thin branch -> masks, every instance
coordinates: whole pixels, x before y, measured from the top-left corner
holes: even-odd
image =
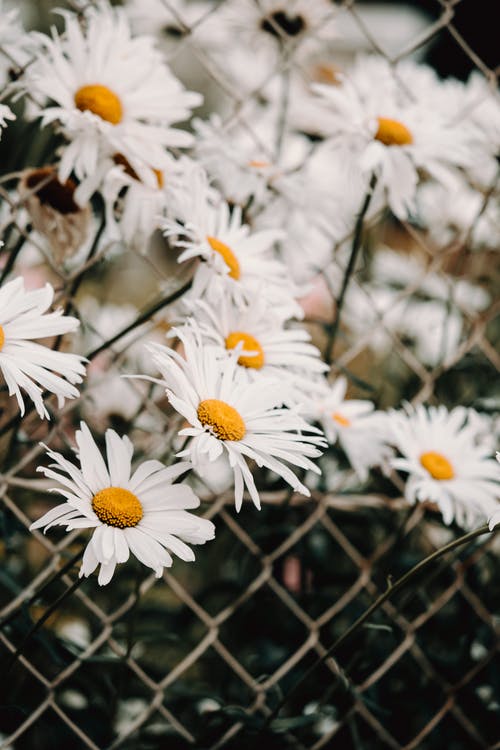
[[[364,199],[360,212],[357,217],[354,231],[350,257],[345,271],[340,292],[336,304],[335,317],[331,327],[326,348],[325,357],[326,364],[331,364],[333,352],[333,348],[340,323],[341,315],[349,282],[354,271],[362,240],[364,220],[371,202],[377,181],[377,176],[372,174],[367,192]]]
[[[87,359],[91,360],[103,351],[109,348],[121,338],[129,333],[153,316],[157,312],[175,301],[184,295],[192,287],[192,278],[170,295],[155,302],[140,315],[137,319],[99,346],[86,355]]]

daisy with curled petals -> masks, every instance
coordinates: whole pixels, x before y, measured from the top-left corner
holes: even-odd
[[[402,457],[390,460],[393,467],[409,475],[405,489],[405,496],[411,503],[429,501],[437,504],[442,514],[445,523],[450,524],[454,519],[460,526],[471,527],[478,523],[483,523],[498,507],[498,496],[500,489],[500,467],[491,456],[491,447],[478,441],[477,420],[470,420],[470,411],[458,406],[450,411],[443,406],[427,408],[421,405],[414,408],[407,405],[403,411],[393,412],[390,416],[390,426],[394,444]]]
[[[346,399],[347,379],[339,376],[331,386],[323,380],[323,389],[318,398],[311,399],[311,415],[320,422],[328,442],[332,445],[339,443],[360,480],[365,482],[368,477],[368,470],[373,467],[385,465],[394,452],[387,443],[387,425],[385,413],[375,410],[374,404],[370,400]]]
[[[85,13],[85,31],[76,14],[62,12],[65,22],[64,35],[58,35],[54,30],[51,38],[42,34],[33,34],[35,61],[26,71],[25,90],[41,104],[39,109],[43,124],[58,122],[69,143],[63,149],[59,178],[64,182],[73,170],[79,179],[90,178],[95,189],[109,165],[109,158],[120,154],[146,184],[154,185],[156,180],[153,170],[167,167],[166,147],[183,147],[191,144],[192,138],[187,132],[171,126],[188,118],[192,109],[202,102],[201,94],[186,91],[172,73],[148,36],[132,37],[124,9],[115,9],[103,2]]]
[[[202,345],[196,332],[185,329],[175,331],[183,343],[185,356],[161,345],[150,345],[149,349],[163,378],[158,383],[165,386],[169,402],[175,410],[184,416],[190,426],[180,431],[180,435],[191,438],[187,448],[181,451],[177,456],[189,458],[198,472],[202,472],[203,466],[224,456],[232,469],[234,476],[235,504],[237,512],[241,508],[245,486],[256,507],[260,510],[260,498],[248,464],[248,459],[255,461],[258,466],[268,468],[284,479],[294,490],[308,496],[310,492],[286,464],[320,473],[319,468],[309,459],[318,457],[324,444],[320,431],[308,424],[292,409],[280,408],[286,398],[286,389],[283,383],[273,381],[248,383],[247,379],[238,377],[237,360],[235,356],[220,357],[220,349]]]
[[[270,229],[254,232],[243,222],[241,209],[238,205],[231,210],[228,204],[217,196],[209,186],[205,173],[199,169],[192,169],[189,179],[172,191],[172,209],[175,219],[165,218],[160,224],[166,237],[176,237],[175,245],[183,249],[178,259],[179,263],[197,257],[205,261],[199,265],[195,273],[191,295],[194,299],[205,298],[211,302],[219,300],[223,295],[228,295],[238,306],[253,302],[257,297],[268,301],[273,305],[286,308],[289,316],[303,317],[302,310],[294,298],[300,296],[299,289],[292,284],[285,267],[273,254],[272,245],[284,236],[281,229]]]
[[[203,544],[214,537],[214,526],[211,521],[197,517],[188,511],[197,508],[201,502],[191,489],[183,484],[172,483],[191,466],[185,461],[166,468],[157,460],[144,461],[132,474],[131,465],[134,447],[127,436],[120,437],[114,430],[108,429],[105,434],[107,462],[103,457],[85,423],[81,421],[81,429],[76,432],[79,467],[59,454],[47,448],[47,455],[55,462],[48,467],[37,467],[45,476],[58,482],[59,486],[52,490],[67,498],[65,502],[49,511],[30,526],[31,530],[44,527],[45,532],[54,525],[65,526],[67,531],[75,529],[94,529],[84,554],[79,576],[89,577],[100,564],[98,582],[101,586],[109,583],[115,571],[116,565],[127,561],[131,553],[142,563],[155,571],[156,577],[161,577],[164,568],[172,565],[172,553],[186,561],[194,561],[194,554],[188,544]]]
[[[449,187],[455,187],[461,180],[457,168],[468,166],[473,160],[467,129],[424,101],[412,98],[400,85],[387,62],[380,58],[368,57],[359,59],[348,74],[341,74],[341,84],[336,87],[317,83],[312,87],[330,109],[328,141],[333,148],[341,151],[346,159],[354,161],[366,175],[374,174],[378,177],[377,190],[383,190],[392,211],[399,219],[406,219],[415,209],[415,195],[421,172],[425,172]]]
[[[55,351],[34,341],[35,339],[61,335],[74,331],[79,325],[79,319],[63,315],[62,309],[47,313],[53,299],[54,291],[51,285],[47,283],[44,288],[32,291],[26,291],[23,279],[20,277],[3,285],[0,290],[0,368],[10,395],[15,395],[22,415],[26,409],[20,390],[24,390],[32,400],[40,417],[50,419],[49,414],[43,402],[43,389],[57,395],[59,408],[63,405],[65,398],[71,399],[79,396],[79,390],[72,384],[82,382],[82,378],[85,373],[84,358],[73,354]]]
[[[287,316],[259,301],[252,305],[238,308],[231,304],[227,298],[223,297],[218,304],[210,305],[201,300],[187,305],[204,338],[229,352],[238,351],[237,363],[250,382],[266,376],[284,380],[292,395],[292,402],[301,402],[314,385],[314,379],[330,368],[321,360],[319,351],[310,341],[310,334],[302,327],[285,327]]]

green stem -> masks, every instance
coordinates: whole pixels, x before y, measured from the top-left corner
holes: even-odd
[[[336,302],[335,318],[330,329],[328,340],[326,348],[325,360],[329,365],[332,360],[333,348],[340,324],[341,315],[349,282],[354,271],[362,242],[364,220],[370,205],[374,192],[377,181],[377,176],[372,174],[367,192],[364,199],[361,209],[357,217],[354,231],[350,257],[344,275],[340,292]]]
[[[480,528],[460,537],[441,548],[422,560],[394,583],[390,584],[385,592],[340,636],[335,641],[326,651],[326,652],[313,663],[286,694],[267,718],[262,729],[268,726],[299,688],[323,662],[338,650],[340,646],[356,632],[371,616],[380,607],[398,591],[405,586],[433,562],[454,549],[468,543],[477,537],[489,532],[488,524]]]
[[[87,354],[86,357],[90,360],[94,358],[103,351],[111,346],[124,336],[149,319],[153,315],[164,307],[172,303],[185,294],[190,288],[192,284],[192,279],[191,279],[166,298],[163,298],[154,303],[137,318],[134,322],[127,326],[98,347]]]

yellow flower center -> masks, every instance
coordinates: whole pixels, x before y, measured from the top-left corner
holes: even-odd
[[[0,351],[2,350],[5,342],[5,335],[3,327],[0,324]]]
[[[449,480],[455,478],[454,470],[452,465],[445,456],[437,452],[431,451],[421,454],[420,459],[421,464],[431,475],[434,479],[441,480]]]
[[[220,255],[230,270],[229,276],[237,281],[240,277],[240,265],[232,250],[225,244],[216,238],[211,236],[207,236],[207,240],[211,248]]]
[[[250,368],[261,369],[265,362],[264,353],[261,345],[252,335],[240,331],[230,332],[225,341],[226,349],[234,349],[238,344],[243,343],[243,345],[240,356],[238,358],[238,364]],[[256,354],[249,354],[249,352],[256,352]]]
[[[118,487],[110,487],[100,491],[93,497],[92,504],[92,508],[101,522],[109,526],[120,528],[135,527],[143,517],[143,508],[138,498],[129,490]]]
[[[74,199],[74,195],[77,185],[71,178],[62,183],[57,178],[57,173],[53,167],[42,167],[31,170],[26,178],[26,187],[31,190],[36,188],[41,183],[45,183],[41,188],[37,190],[36,196],[42,205],[47,205],[61,214],[69,214],[78,212],[79,208]]]
[[[91,111],[102,119],[116,125],[121,122],[123,115],[123,110],[121,102],[118,96],[111,90],[107,87],[99,84],[86,85],[78,89],[74,96],[75,106],[82,111]]]
[[[344,427],[348,427],[351,425],[351,421],[340,413],[336,412],[332,414],[332,419],[336,422],[341,426]]]
[[[413,143],[413,136],[407,127],[399,121],[388,118],[378,117],[378,128],[374,138],[387,146],[399,146],[408,145]]]
[[[243,439],[246,433],[245,423],[237,410],[223,401],[216,399],[207,399],[200,402],[197,411],[197,415],[202,425],[210,428],[217,437],[223,440],[237,441]]]

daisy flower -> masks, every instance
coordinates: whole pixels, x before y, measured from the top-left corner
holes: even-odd
[[[342,83],[337,86],[317,84],[312,87],[331,109],[329,143],[345,154],[345,158],[354,160],[366,175],[376,174],[378,178],[377,188],[385,193],[391,210],[399,219],[406,219],[415,209],[415,196],[421,170],[448,186],[456,186],[460,180],[457,169],[473,163],[473,151],[470,147],[469,131],[424,101],[411,98],[399,84],[385,59],[362,57],[349,73],[341,75]]]
[[[54,291],[51,285],[47,283],[44,288],[26,292],[23,279],[20,277],[3,285],[0,291],[0,368],[10,395],[15,395],[22,415],[24,415],[25,407],[21,389],[25,391],[33,402],[40,418],[51,419],[43,401],[43,388],[57,396],[59,409],[64,404],[64,400],[78,397],[80,391],[72,384],[82,382],[82,378],[85,373],[84,358],[74,354],[55,351],[34,341],[36,339],[62,335],[76,330],[79,325],[78,319],[63,315],[62,308],[50,313],[45,313],[53,302]]]
[[[328,41],[335,37],[336,27],[334,19],[335,9],[328,0],[260,0],[256,2],[245,0],[233,0],[227,4],[227,22],[239,35],[249,49],[262,51],[275,61],[282,45],[298,46],[306,45],[308,53],[312,51],[322,42]]]
[[[267,96],[267,86],[271,81],[280,88],[283,83],[288,86],[282,73],[280,62],[290,58],[301,63],[324,49],[336,34],[335,16],[338,12],[328,0],[227,0],[215,7],[205,20],[195,25],[194,41],[209,51],[210,56],[230,80],[234,90],[241,94]]]
[[[160,0],[128,0],[125,7],[133,28],[136,33],[155,35],[160,43],[169,53],[176,50],[188,36],[197,48],[202,48],[208,51],[220,51],[222,45],[229,41],[227,25],[221,22],[220,13],[216,13],[213,4],[206,0],[168,0],[168,4]]]
[[[221,190],[227,201],[245,205],[251,197],[259,204],[265,203],[271,197],[268,188],[279,175],[299,168],[312,148],[307,138],[297,133],[285,132],[282,139],[279,159],[276,160],[273,146],[276,142],[280,126],[278,107],[257,105],[250,101],[241,113],[240,118],[224,123],[219,115],[215,114],[205,121],[195,118],[192,123],[196,134],[196,155]],[[252,128],[248,129],[248,121],[252,121]]]
[[[451,191],[438,183],[432,181],[421,184],[417,197],[419,223],[425,227],[433,241],[440,246],[466,241],[473,249],[486,248],[497,250],[500,244],[500,202],[498,192],[491,195],[485,205],[485,197],[482,192],[469,186],[465,181],[455,190]]]
[[[237,308],[224,296],[217,305],[210,305],[201,300],[187,305],[204,338],[229,352],[238,351],[237,364],[250,381],[255,380],[263,375],[278,379],[283,379],[292,392],[294,401],[303,401],[305,392],[310,392],[312,384],[311,379],[330,369],[321,359],[320,351],[310,341],[311,337],[303,327],[285,327],[287,316],[269,305],[258,301],[254,305]]]
[[[393,453],[387,442],[387,423],[385,414],[375,410],[374,404],[370,400],[346,399],[347,379],[341,376],[331,385],[324,382],[322,392],[318,398],[312,400],[311,413],[321,425],[328,441],[332,445],[339,443],[361,482],[367,480],[369,468],[386,464]]]
[[[37,467],[45,476],[59,483],[53,490],[65,497],[67,501],[52,509],[31,525],[30,530],[44,527],[45,532],[54,525],[64,525],[67,531],[75,529],[94,529],[84,553],[79,576],[89,577],[100,564],[98,582],[101,586],[109,583],[115,571],[116,565],[127,561],[131,553],[146,566],[153,569],[157,578],[161,577],[164,568],[172,565],[172,552],[186,562],[195,560],[193,550],[185,543],[202,544],[214,538],[214,526],[211,521],[197,517],[187,511],[199,507],[200,501],[191,488],[183,484],[172,484],[180,475],[190,468],[190,464],[184,461],[167,468],[157,460],[144,461],[132,474],[133,445],[127,436],[120,437],[114,430],[108,429],[105,434],[107,462],[103,457],[86,424],[81,421],[81,429],[76,432],[79,467],[59,454],[47,448],[47,455],[55,462],[48,467]]]
[[[255,506],[260,510],[260,498],[248,464],[248,459],[255,461],[258,466],[268,468],[284,479],[294,490],[307,496],[311,493],[286,464],[320,473],[320,469],[309,459],[318,457],[324,444],[320,431],[308,424],[293,409],[279,408],[287,398],[286,387],[281,383],[274,381],[248,383],[246,379],[238,378],[237,358],[233,356],[220,357],[220,351],[212,347],[202,345],[196,332],[185,330],[174,330],[183,343],[185,357],[167,347],[152,344],[149,348],[162,377],[159,383],[164,386],[171,406],[185,418],[190,426],[180,431],[179,435],[191,438],[188,446],[177,455],[189,458],[198,472],[203,472],[203,466],[224,455],[234,474],[235,504],[237,512],[241,507],[245,485]]]
[[[241,207],[235,206],[232,210],[224,200],[213,198],[213,192],[209,187],[205,173],[199,169],[192,169],[190,178],[172,190],[171,210],[176,219],[166,218],[160,223],[165,236],[178,238],[174,244],[183,249],[178,259],[179,263],[197,257],[206,262],[199,265],[195,273],[191,295],[195,299],[205,297],[211,302],[219,300],[221,296],[227,295],[239,306],[259,298],[267,300],[273,305],[287,309],[289,316],[302,317],[302,310],[293,298],[299,296],[299,289],[292,284],[285,267],[273,254],[272,245],[284,236],[281,229],[270,229],[254,232],[243,222]]]
[[[466,83],[451,77],[441,80],[432,69],[409,60],[403,60],[398,63],[395,69],[396,74],[407,88],[417,96],[418,100],[424,102],[426,106],[456,125],[466,134],[470,148],[474,150],[474,158],[471,162],[467,171],[473,174],[473,182],[477,183],[479,173],[487,179],[481,184],[487,188],[495,179],[497,171],[497,157],[500,146],[500,99],[495,82],[486,79],[479,71],[474,71]]]
[[[497,500],[500,487],[500,467],[491,457],[490,446],[478,441],[477,422],[468,419],[468,410],[458,406],[449,412],[444,406],[426,408],[421,405],[414,408],[408,405],[404,411],[393,411],[389,418],[393,442],[402,457],[391,459],[391,466],[409,475],[405,489],[405,496],[410,503],[429,501],[437,504],[442,514],[445,523],[450,524],[454,519],[460,526],[471,527],[489,517],[497,508]]]
[[[69,143],[63,149],[60,167],[60,179],[65,182],[73,169],[80,180],[91,176],[94,190],[109,165],[108,157],[121,154],[145,183],[155,185],[154,170],[167,166],[166,147],[184,147],[192,143],[192,135],[171,125],[189,118],[192,108],[202,103],[201,95],[187,91],[173,75],[149,37],[132,37],[124,11],[100,3],[97,8],[90,8],[86,14],[84,32],[77,16],[68,12],[62,12],[65,22],[65,31],[62,36],[53,31],[52,38],[41,34],[34,34],[36,60],[27,70],[24,89],[40,101],[51,101],[53,105],[40,104],[43,125],[57,121]]]
[[[474,316],[489,305],[490,298],[486,290],[463,279],[458,279],[441,272],[429,272],[426,264],[422,258],[394,251],[381,245],[375,252],[370,266],[371,280],[365,282],[362,289],[353,287],[348,290],[345,307],[345,322],[356,335],[365,337],[367,345],[375,351],[387,354],[392,351],[394,335],[404,338],[407,346],[412,348],[420,362],[433,367],[454,357],[462,339],[467,316]],[[340,288],[341,276],[338,268],[332,268],[329,274],[332,288]],[[401,293],[408,287],[413,288],[410,296]]]

